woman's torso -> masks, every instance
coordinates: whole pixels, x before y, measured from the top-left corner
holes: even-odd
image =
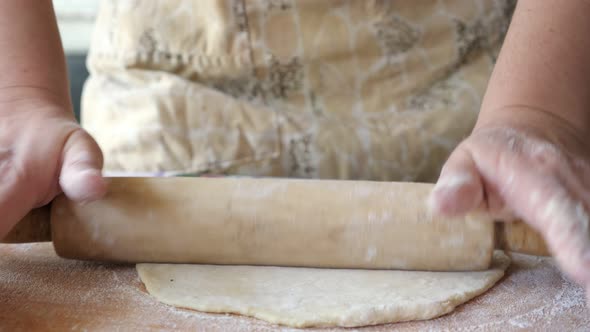
[[[224,173],[254,175],[354,179],[433,181],[451,150],[473,127],[484,91],[514,6],[514,1],[502,0],[391,1],[383,0],[173,0],[161,1],[103,0],[88,62],[91,74],[84,91],[82,114],[83,125],[97,140],[105,154],[105,169],[112,172],[155,173]]]

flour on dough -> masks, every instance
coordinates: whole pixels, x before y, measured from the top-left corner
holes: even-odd
[[[233,266],[166,264],[138,264],[137,269],[140,277],[150,294],[160,301],[170,305],[206,312],[223,313],[234,313],[254,317],[270,322],[295,327],[330,326],[354,327],[405,321],[429,319],[449,313],[457,306],[485,292],[501,278],[510,261],[506,255],[498,251],[494,253],[493,265],[489,270],[472,272],[425,272],[409,271],[322,269],[255,266]]]

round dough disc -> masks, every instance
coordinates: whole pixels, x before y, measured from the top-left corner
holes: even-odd
[[[165,264],[138,264],[137,269],[140,277],[150,294],[160,301],[174,306],[216,313],[234,313],[258,318],[269,322],[295,327],[330,326],[354,327],[405,321],[430,319],[449,313],[457,306],[481,294],[493,286],[503,275],[511,260],[505,255],[497,250],[491,268],[485,271],[463,272],[423,272],[415,271],[319,269],[260,266],[232,266]]]

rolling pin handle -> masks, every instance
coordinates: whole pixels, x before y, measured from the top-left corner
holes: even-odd
[[[5,243],[22,243],[45,242],[51,241],[51,233],[50,218],[51,204],[38,208],[34,209],[31,211],[12,228],[12,229],[0,242]]]
[[[495,222],[495,236],[496,248],[506,250],[506,251],[532,255],[545,256],[550,256],[550,253],[542,236],[535,230],[531,228],[522,221],[516,220],[518,221],[506,222]]]

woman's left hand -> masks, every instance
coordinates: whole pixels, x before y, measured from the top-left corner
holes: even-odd
[[[500,121],[475,128],[473,133],[456,148],[444,166],[439,180],[431,194],[430,205],[434,212],[443,215],[460,215],[475,209],[484,209],[493,215],[504,220],[519,218],[541,233],[558,264],[567,275],[586,288],[590,289],[590,232],[589,228],[590,194],[590,133],[579,133],[549,113],[516,108]],[[510,114],[518,114],[531,121],[516,121]]]

